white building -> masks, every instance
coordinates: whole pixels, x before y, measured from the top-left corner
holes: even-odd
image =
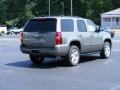
[[[120,29],[120,8],[119,8],[115,10],[114,10],[104,13],[101,14],[101,26],[104,27],[110,27],[112,29]]]

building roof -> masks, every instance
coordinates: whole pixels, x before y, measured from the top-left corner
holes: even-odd
[[[120,15],[120,8],[114,10],[107,12],[100,14],[102,15]]]

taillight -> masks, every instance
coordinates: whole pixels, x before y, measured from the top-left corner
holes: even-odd
[[[23,32],[20,33],[20,39],[22,45],[23,42]]]
[[[62,44],[62,37],[61,32],[56,32],[56,45],[58,45]]]

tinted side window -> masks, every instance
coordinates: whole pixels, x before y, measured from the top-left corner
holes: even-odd
[[[81,32],[86,32],[87,31],[86,26],[83,20],[77,20],[77,27],[80,33]]]
[[[74,21],[71,19],[61,19],[61,30],[64,32],[69,32],[74,31]]]

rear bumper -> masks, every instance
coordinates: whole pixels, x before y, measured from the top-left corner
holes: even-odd
[[[21,45],[20,48],[23,53],[30,54],[37,54],[45,56],[66,56],[68,52],[69,48],[69,46],[65,45],[56,45],[55,48],[37,48],[31,47],[33,48],[25,47]]]

